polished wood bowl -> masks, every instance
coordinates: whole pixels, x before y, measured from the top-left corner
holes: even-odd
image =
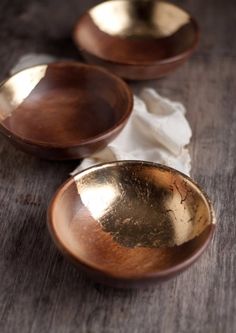
[[[74,40],[77,45],[88,62],[101,65],[120,76],[126,79],[137,80],[153,79],[165,76],[174,70],[187,60],[195,49],[198,43],[199,37],[199,28],[194,18],[187,12],[173,4],[165,1],[151,0],[135,0],[131,1],[123,0],[111,0],[100,4],[92,8],[81,17],[76,25],[74,32]]]
[[[207,197],[199,187],[190,178],[171,168],[153,163],[138,161],[118,161],[99,165],[81,172],[68,180],[56,193],[48,209],[48,226],[52,237],[59,249],[91,277],[96,281],[117,287],[134,287],[151,282],[160,281],[176,275],[192,264],[203,252],[211,240],[214,230],[215,221],[213,208]]]
[[[121,130],[131,114],[133,103],[133,96],[125,82],[103,69],[94,66],[86,65],[75,62],[59,62],[50,64],[37,66],[26,69],[14,75],[1,84],[0,89],[0,130],[10,141],[21,149],[27,152],[43,158],[60,160],[69,159],[79,159],[90,155],[96,151],[105,147]]]

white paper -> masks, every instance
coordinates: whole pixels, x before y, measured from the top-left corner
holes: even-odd
[[[82,170],[88,167],[99,163],[117,160],[141,160],[150,161],[166,165],[174,168],[188,175],[190,174],[191,166],[191,160],[187,146],[190,141],[192,133],[190,126],[185,116],[186,111],[183,105],[169,100],[160,96],[154,89],[148,88],[144,88],[141,92],[139,97],[134,95],[134,106],[132,114],[127,124],[121,133],[104,149],[83,160],[72,174]]]

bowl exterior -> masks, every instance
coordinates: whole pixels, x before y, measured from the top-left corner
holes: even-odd
[[[125,125],[128,119],[123,122],[111,132],[104,137],[98,138],[95,142],[82,143],[76,146],[70,147],[53,147],[45,145],[35,144],[29,142],[24,140],[10,132],[2,126],[0,124],[0,133],[12,144],[17,148],[27,153],[43,159],[52,160],[72,160],[81,159],[90,156],[97,151],[101,150],[106,147],[109,143],[111,141],[118,135]]]
[[[173,72],[179,67],[185,63],[192,54],[194,50],[190,51],[185,57],[182,57],[174,61],[164,63],[149,65],[138,65],[120,64],[107,61],[90,54],[84,50],[80,50],[83,56],[87,63],[91,64],[95,64],[103,67],[120,77],[127,80],[149,80],[158,79],[164,77]]]

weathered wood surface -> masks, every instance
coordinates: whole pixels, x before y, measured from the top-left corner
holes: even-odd
[[[193,58],[176,73],[165,79],[148,83],[162,94],[181,101],[187,106],[189,119],[194,132],[191,147],[193,168],[192,175],[201,184],[211,197],[216,209],[218,224],[214,241],[209,249],[194,266],[178,277],[163,284],[142,290],[124,291],[110,289],[90,282],[60,255],[50,240],[45,222],[48,202],[58,186],[67,178],[69,173],[75,166],[77,162],[58,163],[43,161],[26,155],[15,149],[1,137],[0,142],[0,333],[31,332],[51,332],[55,333],[80,332],[154,332],[173,333],[171,332],[227,333],[236,332],[236,229],[235,222],[236,202],[235,198],[236,176],[236,46],[235,38],[236,5],[234,0],[184,0],[177,2],[194,13],[201,25],[202,35],[200,48]],[[41,52],[64,56],[76,57],[77,53],[70,39],[71,28],[77,17],[95,1],[64,0],[46,0],[42,1],[30,0],[0,0],[0,75],[2,80],[20,56],[29,52]],[[140,88],[142,84],[136,84],[134,88]]]

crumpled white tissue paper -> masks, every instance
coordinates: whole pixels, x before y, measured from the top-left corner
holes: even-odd
[[[104,149],[83,160],[72,174],[82,170],[90,166],[103,162],[118,160],[141,160],[150,161],[166,165],[174,168],[184,173],[189,175],[191,168],[191,160],[188,149],[185,147],[189,144],[192,133],[190,126],[185,116],[186,111],[183,105],[177,102],[173,102],[168,99],[161,97],[154,89],[148,88],[144,88],[141,92],[139,96],[134,96],[134,106],[132,114],[127,124],[120,134]]]

